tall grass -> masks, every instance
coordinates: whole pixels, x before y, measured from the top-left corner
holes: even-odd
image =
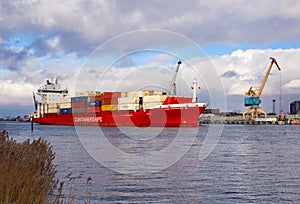
[[[35,140],[31,143],[29,139],[22,143],[19,143],[12,139],[9,139],[7,132],[3,129],[0,133],[0,203],[16,203],[20,204],[35,203],[47,203],[51,202],[48,195],[52,194],[54,189],[58,182],[55,178],[56,169],[52,162],[55,157],[51,147],[48,142],[40,138]]]
[[[55,165],[52,163],[55,157],[55,153],[52,151],[52,147],[48,142],[43,139],[39,138],[30,142],[29,139],[22,143],[19,143],[12,139],[9,139],[7,131],[3,130],[0,130],[0,204],[42,204],[46,203],[53,204],[61,204],[66,203],[71,204],[74,202],[75,192],[75,180],[82,178],[82,174],[74,177],[71,172],[66,176],[64,181],[59,181],[56,177],[57,170]],[[89,204],[91,195],[89,191],[87,194],[85,203]],[[92,179],[88,176],[86,183],[90,187]],[[65,187],[69,187],[69,191],[66,193]]]

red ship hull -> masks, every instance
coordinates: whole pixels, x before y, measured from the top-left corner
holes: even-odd
[[[199,116],[203,111],[207,105],[206,103],[185,103],[181,104],[175,104],[163,105],[150,109],[136,111],[132,110],[124,111],[126,110],[106,111],[96,112],[92,113],[68,114],[46,113],[37,118],[33,118],[33,121],[40,124],[49,125],[56,125],[79,126],[132,126],[147,127],[151,126],[156,127],[162,126],[165,127],[198,126],[197,121]]]

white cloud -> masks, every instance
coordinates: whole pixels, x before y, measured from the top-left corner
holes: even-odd
[[[57,49],[59,46],[61,42],[59,41],[61,41],[59,36],[57,36],[51,39],[47,40],[46,39],[46,43],[50,48],[54,49]]]
[[[281,68],[280,72],[275,65],[272,67],[271,74],[268,79],[265,87],[262,93],[268,95],[278,93],[280,88],[280,82],[281,84],[283,93],[292,93],[296,94],[298,90],[290,90],[287,84],[292,80],[300,78],[300,73],[298,70],[298,60],[300,56],[300,49],[274,49],[276,50],[268,49],[264,50],[258,49],[251,49],[249,50],[239,50],[235,51],[229,55],[224,55],[220,57],[213,57],[212,59],[220,73],[222,74],[229,70],[233,70],[239,76],[234,78],[223,78],[224,84],[226,88],[228,95],[235,94],[244,94],[248,89],[251,86],[258,88],[260,86],[263,79],[269,66],[271,61],[268,57],[274,57],[277,61]]]
[[[33,84],[27,83],[17,82],[13,82],[10,80],[7,81],[0,81],[0,94],[1,96],[0,105],[13,105],[24,106],[28,105],[33,102],[32,101],[32,93],[34,89],[35,88]]]
[[[299,92],[300,88],[300,79],[294,79],[296,80],[292,80],[283,86],[286,88],[289,89],[297,89],[295,91]]]

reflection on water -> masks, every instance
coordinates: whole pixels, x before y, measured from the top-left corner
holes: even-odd
[[[76,182],[75,203],[83,203],[87,198],[89,192],[92,203],[100,203],[104,202],[115,203],[171,203],[175,202],[183,203],[300,203],[300,126],[255,126],[231,125],[225,126],[221,137],[216,147],[208,157],[200,161],[199,154],[208,130],[209,126],[200,126],[197,135],[189,146],[186,154],[175,163],[163,170],[148,174],[123,174],[109,169],[99,163],[89,155],[82,145],[74,127],[54,126],[45,126],[35,125],[34,132],[30,132],[30,124],[0,122],[0,129],[7,129],[10,136],[20,141],[29,138],[36,138],[41,136],[50,141],[56,153],[55,161],[58,166],[58,176],[62,178],[70,172],[74,175],[82,174],[86,177],[91,176],[93,180],[91,185],[87,185],[85,180]],[[172,143],[178,130],[174,128],[164,129],[157,135],[153,137],[147,132],[146,136],[139,139],[137,134],[131,133],[131,137],[124,135],[124,131],[131,132],[130,128],[119,132],[118,128],[101,128],[107,140],[115,147],[123,152],[134,155],[151,154],[156,151],[161,151]],[[101,151],[107,158],[111,155]],[[153,162],[154,167],[159,163]],[[211,126],[211,128],[218,128],[218,126]],[[189,137],[188,130],[185,137]],[[126,161],[132,164],[135,161]],[[92,128],[89,133],[94,133]],[[182,145],[186,141],[182,140]]]

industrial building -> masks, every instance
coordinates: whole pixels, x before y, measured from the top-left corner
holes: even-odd
[[[300,101],[295,101],[291,103],[290,104],[290,114],[295,114],[300,113]]]

